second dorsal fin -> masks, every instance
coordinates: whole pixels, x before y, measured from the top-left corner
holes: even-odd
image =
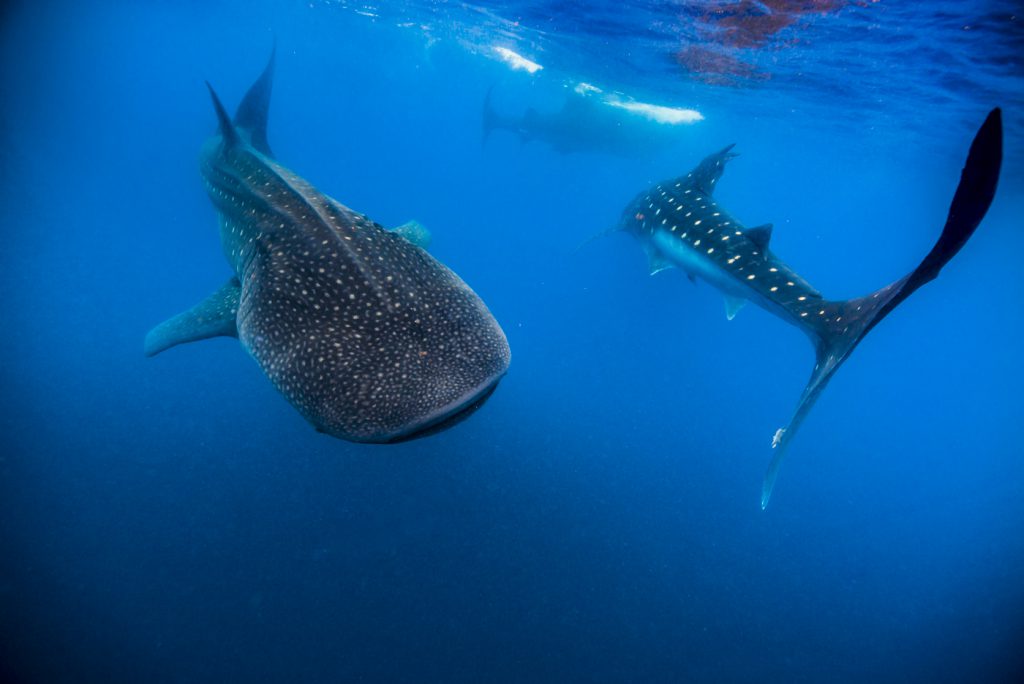
[[[767,249],[772,234],[773,224],[767,223],[756,227],[748,228],[744,231],[745,235],[759,247],[762,249]]]

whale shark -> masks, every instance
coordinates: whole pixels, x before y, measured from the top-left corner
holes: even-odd
[[[558,110],[544,112],[530,106],[519,116],[500,113],[492,103],[493,87],[486,93],[482,116],[482,141],[484,145],[495,131],[504,131],[518,137],[522,144],[534,142],[545,144],[559,154],[596,152],[629,158],[639,157],[655,153],[680,140],[680,124],[690,124],[703,119],[699,112],[654,106],[601,95],[599,90],[591,86],[569,92]],[[653,119],[648,113],[653,110],[655,114]]]
[[[267,141],[267,121],[274,69],[273,53],[264,71],[244,96],[233,121],[208,83],[218,123],[217,132],[205,142],[200,155],[200,172],[217,214],[221,244],[233,275],[203,302],[159,325],[146,336],[144,350],[149,357],[181,343],[221,336],[236,337],[277,389],[318,431],[353,442],[390,443],[435,433],[465,419],[490,396],[510,365],[510,349],[503,331],[482,300],[456,274],[424,250],[430,234],[414,221],[392,231],[324,194],[276,160]]]
[[[869,331],[917,289],[935,278],[968,240],[985,215],[995,194],[1002,158],[1002,133],[1001,114],[999,108],[992,110],[974,137],[943,230],[933,248],[911,273],[866,296],[845,300],[829,300],[771,251],[772,224],[747,227],[714,200],[714,192],[728,161],[736,157],[731,145],[707,157],[686,175],[654,185],[631,200],[614,231],[624,231],[637,238],[647,255],[651,274],[670,268],[679,268],[692,280],[705,280],[725,295],[727,317],[731,320],[748,300],[801,329],[809,338],[816,353],[816,364],[788,424],[777,430],[772,440],[774,453],[762,484],[761,509],[767,507],[784,455],[809,411],[835,373]]]

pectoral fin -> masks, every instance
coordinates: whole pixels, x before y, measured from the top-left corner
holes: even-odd
[[[747,303],[746,299],[725,295],[725,301],[726,315],[728,320],[732,320],[741,308]]]
[[[649,265],[649,274],[653,275],[667,269],[671,268],[675,265],[667,260],[658,251],[652,251],[648,253]]]
[[[146,356],[152,356],[176,345],[219,336],[238,337],[236,321],[240,295],[240,287],[237,278],[232,278],[227,283],[204,300],[190,309],[177,315],[155,327],[145,336],[144,349]]]
[[[411,243],[425,250],[428,249],[432,240],[432,236],[429,230],[417,221],[412,220],[392,229],[392,232],[399,235]]]

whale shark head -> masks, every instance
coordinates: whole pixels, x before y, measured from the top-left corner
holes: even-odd
[[[222,245],[234,278],[203,303],[157,327],[147,336],[146,349],[150,356],[178,343],[219,335],[235,335],[278,390],[319,431],[354,442],[394,442],[430,434],[455,424],[483,405],[507,370],[511,356],[505,335],[485,304],[457,275],[423,249],[430,235],[421,227],[407,225],[391,231],[324,194],[275,160],[267,143],[266,128],[274,59],[248,92],[232,121],[214,91],[209,88],[218,122],[217,132],[204,144],[200,158],[201,173],[218,216]]]

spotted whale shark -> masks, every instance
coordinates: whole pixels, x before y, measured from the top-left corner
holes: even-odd
[[[731,145],[705,158],[687,175],[657,184],[639,195],[627,206],[616,229],[637,237],[647,255],[651,274],[670,268],[682,269],[691,280],[704,279],[725,295],[727,317],[731,319],[748,300],[801,329],[809,337],[816,354],[816,363],[789,423],[775,433],[772,442],[774,453],[763,481],[761,503],[766,508],[785,453],[802,422],[833,375],[869,331],[918,288],[935,278],[975,231],[994,197],[1002,159],[1002,130],[1000,109],[992,110],[974,138],[941,235],[930,252],[911,273],[869,295],[848,300],[829,300],[771,251],[772,225],[746,227],[714,200],[714,191],[728,161],[736,156]]]
[[[431,434],[466,418],[490,396],[510,365],[510,349],[503,331],[482,300],[456,274],[424,250],[429,234],[416,222],[390,230],[324,194],[275,160],[267,141],[267,120],[274,68],[273,54],[265,70],[248,91],[232,120],[208,83],[219,126],[200,151],[200,170],[208,194],[216,210],[222,247],[232,270],[231,279],[204,301],[152,329],[145,339],[145,353],[150,356],[182,343],[219,336],[235,336],[278,390],[319,431],[354,442],[388,443]]]

